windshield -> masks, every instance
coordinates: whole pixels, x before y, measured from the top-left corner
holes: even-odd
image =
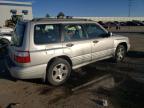
[[[16,25],[16,27],[13,33],[12,40],[12,45],[19,47],[22,46],[23,39],[25,32],[26,23],[22,22],[18,22]]]

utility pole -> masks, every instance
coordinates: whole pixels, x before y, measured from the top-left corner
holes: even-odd
[[[132,2],[132,0],[128,0],[128,7],[129,9],[128,13],[128,17],[132,16],[131,15]]]

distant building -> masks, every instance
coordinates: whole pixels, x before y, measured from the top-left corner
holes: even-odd
[[[5,21],[11,19],[11,16],[14,15],[22,15],[23,19],[29,20],[33,18],[32,11],[32,3],[28,2],[23,2],[9,1],[0,1],[0,26],[4,26],[5,25]]]
[[[101,21],[105,22],[110,21],[130,21],[135,20],[144,21],[144,17],[74,17],[77,18],[81,18],[88,19],[96,21]]]

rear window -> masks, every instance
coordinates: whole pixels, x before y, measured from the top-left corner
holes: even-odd
[[[39,24],[41,25],[36,25],[34,28],[34,43],[37,44],[44,44],[55,43],[60,42],[60,29],[58,28],[60,28],[58,24]]]
[[[18,47],[22,46],[24,34],[25,34],[26,23],[24,22],[18,22],[16,25],[16,27],[13,34],[12,39],[12,43],[13,45]]]

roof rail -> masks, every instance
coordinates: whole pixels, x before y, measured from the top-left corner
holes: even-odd
[[[65,17],[67,18],[35,18],[31,20],[34,21],[93,21],[89,19],[77,18],[73,18],[70,16]]]

